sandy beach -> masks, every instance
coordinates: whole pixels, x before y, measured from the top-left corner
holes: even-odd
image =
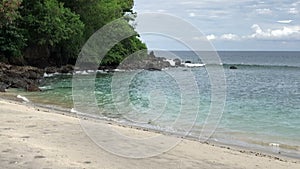
[[[273,169],[296,169],[300,168],[300,161],[296,159],[290,159],[286,157],[277,157],[240,149],[201,143],[196,141],[184,140],[172,149],[166,152],[150,158],[133,159],[121,157],[108,152],[98,146],[86,135],[81,126],[78,118],[67,115],[63,115],[63,112],[59,112],[17,102],[0,99],[0,167],[7,169],[24,168],[33,169],[37,168],[42,169],[57,168],[61,169],[65,168],[98,169],[155,169],[159,168],[168,169],[193,169],[191,168],[200,169],[204,168],[215,169],[264,169],[268,168]],[[87,121],[91,126],[95,125],[109,125],[115,130],[131,135],[136,135],[140,137],[146,137],[158,135],[157,133],[124,127],[104,121],[92,121]],[[173,136],[163,136],[172,139]],[[125,144],[120,141],[120,145]]]

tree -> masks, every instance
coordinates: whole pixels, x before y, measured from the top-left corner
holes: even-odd
[[[12,24],[16,19],[20,17],[18,10],[21,4],[22,0],[2,0],[2,2],[0,4],[0,28],[3,28],[1,27],[6,26]]]
[[[0,61],[2,61],[6,62],[16,60],[20,60],[19,58],[22,54],[22,50],[26,45],[26,39],[23,35],[24,30],[19,27],[17,20],[21,17],[18,10],[19,10],[22,0],[3,0],[0,4],[0,57]],[[17,63],[20,64],[22,63]]]
[[[43,67],[51,65],[58,66],[69,63],[74,64],[81,48],[93,33],[108,23],[125,15],[132,12],[133,0],[3,0],[0,4],[0,60],[7,60],[14,64],[14,58],[19,58],[20,63],[34,66]],[[135,31],[135,35],[119,43],[109,51],[103,63],[110,65],[116,65],[122,61],[128,55],[142,49],[146,49],[146,45],[138,39],[138,35]],[[128,16],[127,16],[125,22],[135,18]],[[131,26],[130,31],[135,30]]]
[[[64,57],[60,54],[60,44],[66,41],[74,39],[77,37],[81,37],[83,33],[84,25],[80,20],[80,16],[72,12],[69,8],[65,8],[64,5],[56,0],[23,0],[23,9],[21,10],[22,20],[22,24],[23,28],[27,30],[26,36],[28,39],[28,47],[24,55],[27,60],[36,60],[31,62],[35,66],[40,66],[42,67],[50,65],[51,60],[50,56],[52,51],[59,51],[54,53],[59,53],[59,57]],[[52,62],[56,62],[57,56],[53,57]]]
[[[114,20],[123,17],[127,13],[133,13],[131,9],[132,9],[133,5],[133,0],[75,0],[71,1],[67,0],[60,0],[68,7],[73,11],[81,16],[80,20],[81,19],[85,26],[84,36],[82,40],[85,42],[93,33],[105,25]],[[141,42],[138,38],[137,32],[134,36],[124,40],[113,47],[108,53],[101,63],[102,65],[113,66],[117,66],[121,62],[122,62],[125,57],[139,50],[147,49],[145,44]],[[131,15],[127,15],[127,20],[132,20]],[[135,28],[131,27],[131,31]],[[122,31],[128,31],[127,29]]]
[[[69,9],[64,7],[62,2],[61,4],[56,0],[24,0],[24,8],[22,11],[24,26],[28,31],[28,35],[29,37],[30,43],[41,45],[47,45],[54,46],[64,40],[68,40],[75,36],[81,36],[83,32],[84,24],[79,20],[80,16],[73,13]]]

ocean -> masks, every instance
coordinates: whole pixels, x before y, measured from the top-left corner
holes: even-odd
[[[219,112],[222,116],[209,140],[235,146],[240,146],[300,158],[300,52],[240,52],[220,51],[219,54],[224,72],[226,83],[226,98],[223,112]],[[172,68],[162,71],[139,71],[117,72],[118,76],[111,73],[98,73],[95,80],[95,94],[100,112],[94,114],[104,118],[108,118],[122,123],[154,129],[181,135],[185,133],[188,137],[199,138],[204,125],[209,125],[207,118],[210,112],[212,103],[212,88],[209,73],[204,65],[203,67],[186,68],[184,67]],[[43,92],[33,93],[20,92],[20,94],[35,102],[51,105],[56,105],[66,108],[73,108],[72,85],[72,75],[57,75],[46,79],[42,86]],[[202,63],[201,59],[197,58],[193,52],[183,51],[171,52],[184,61],[189,61],[193,63]],[[129,83],[122,88],[123,79],[130,77]],[[163,56],[168,54],[157,51],[157,55]],[[238,69],[229,69],[233,65]]]

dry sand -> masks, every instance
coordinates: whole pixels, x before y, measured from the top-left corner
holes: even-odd
[[[137,159],[123,158],[107,152],[98,146],[83,132],[79,119],[74,117],[63,115],[59,112],[39,108],[29,105],[0,99],[0,168],[7,169],[13,169],[18,168],[27,169],[47,169],[51,168],[56,169],[72,168],[101,169],[200,169],[260,169],[300,169],[300,161],[295,159],[290,159],[282,157],[280,159],[276,157],[260,155],[252,153],[248,150],[241,150],[230,148],[225,148],[201,143],[196,141],[184,140],[174,148],[166,152],[151,158]],[[131,135],[142,137],[156,136],[157,133],[122,127],[103,121],[97,122],[92,120],[87,122],[92,126],[95,125],[110,125],[114,130]],[[172,139],[173,136],[165,136],[163,137]],[[126,143],[119,141],[120,146]]]

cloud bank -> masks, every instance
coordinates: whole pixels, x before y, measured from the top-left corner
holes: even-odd
[[[220,36],[217,36],[213,34],[208,35],[207,38],[209,40],[220,40],[237,41],[250,39],[265,40],[300,40],[300,25],[296,26],[285,26],[281,28],[275,29],[267,29],[265,30],[261,28],[262,27],[257,24],[253,24],[251,28],[253,32],[253,33],[249,35],[245,35],[241,36],[231,33],[224,34]]]

